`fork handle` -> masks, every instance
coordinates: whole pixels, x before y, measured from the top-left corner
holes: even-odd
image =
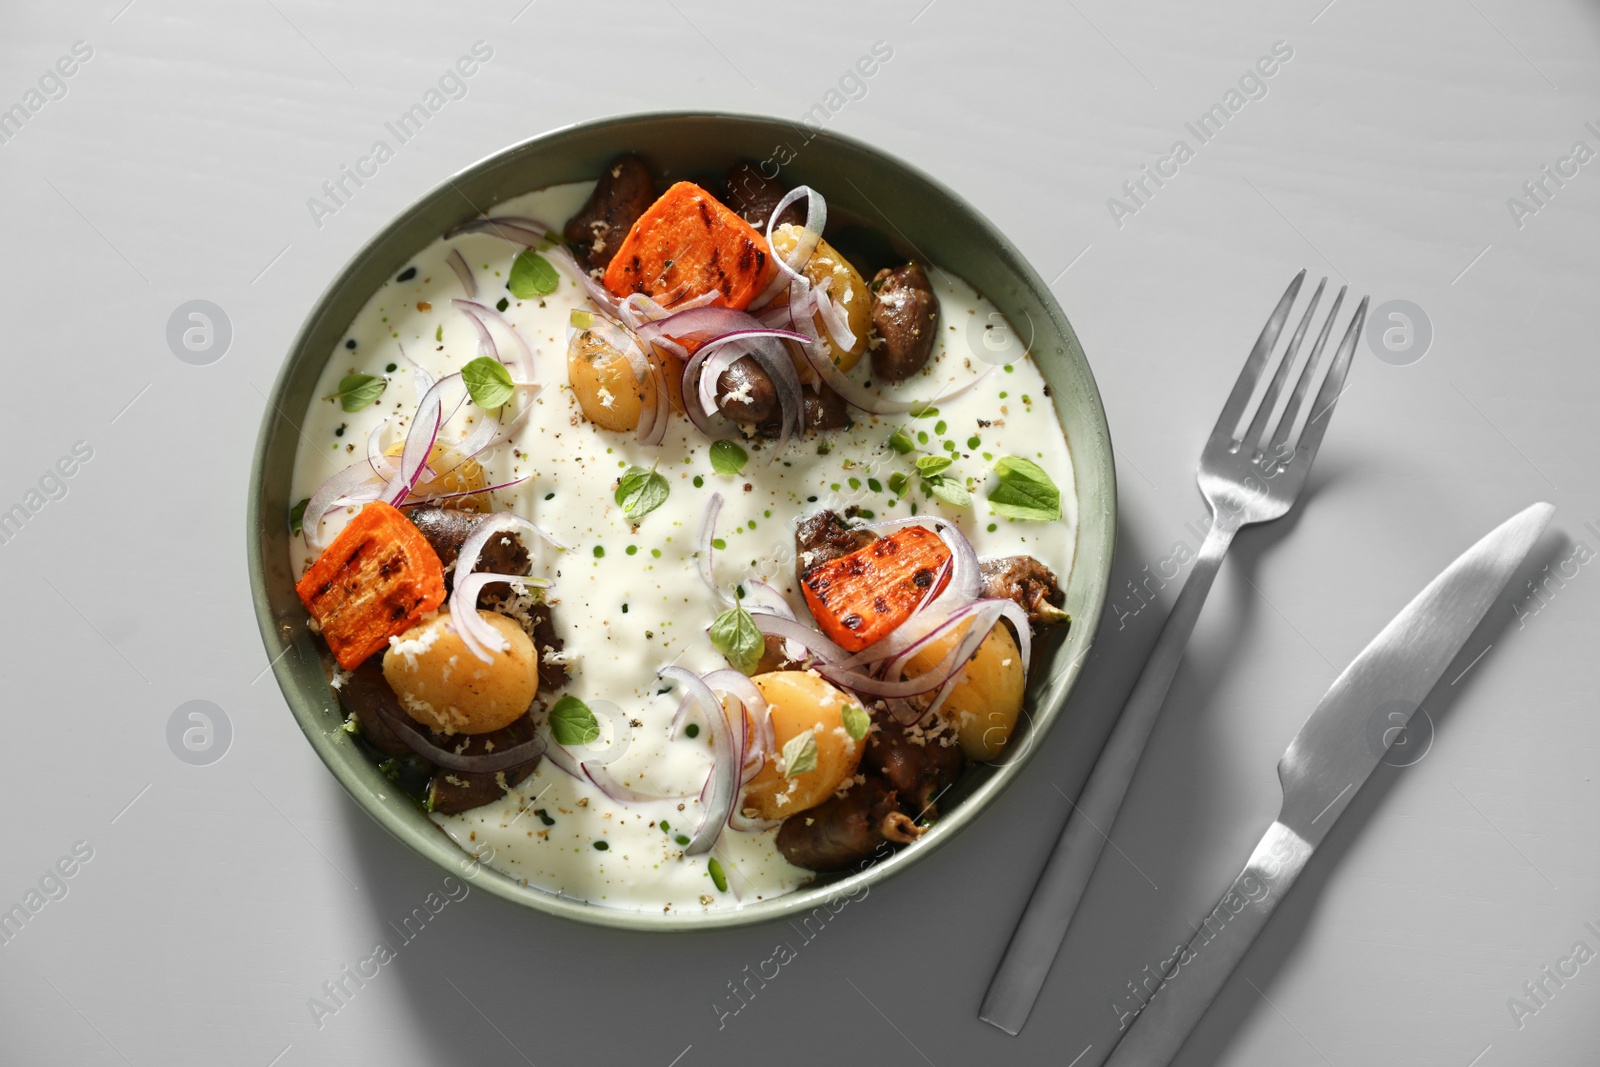
[[[1210,589],[1238,525],[1218,515],[1212,525],[1154,647],[1034,889],[984,999],[979,1018],[1013,1035],[1019,1033],[1030,1013],[1102,851]]]

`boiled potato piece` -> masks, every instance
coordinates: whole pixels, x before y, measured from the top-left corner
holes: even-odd
[[[865,738],[853,739],[843,725],[842,709],[860,704],[818,676],[805,671],[781,671],[757,675],[752,679],[770,706],[776,749],[747,788],[740,802],[742,810],[754,810],[762,819],[781,819],[823,802],[854,775],[865,748]],[[816,748],[815,769],[786,777],[778,767],[785,745],[805,731],[813,731]]]
[[[463,459],[461,453],[445,445],[436,443],[430,451],[426,463],[428,469],[440,473],[434,478],[420,478],[411,493],[418,497],[470,493],[474,495],[455,496],[439,501],[439,506],[474,512],[487,512],[493,509],[488,494],[479,491],[487,489],[488,484],[485,472],[476,459]],[[404,448],[404,440],[385,448],[385,456],[398,459]]]
[[[445,734],[479,734],[501,729],[527,713],[537,690],[537,653],[531,640],[519,624],[498,613],[479,610],[478,615],[510,645],[505,652],[489,651],[493,661],[486,663],[471,652],[443,614],[423,622],[391,641],[382,663],[384,677],[408,714],[420,724]]]
[[[871,294],[863,278],[849,262],[824,240],[819,240],[817,247],[803,272],[813,285],[819,285],[829,278],[828,297],[843,310],[855,343],[846,350],[833,340],[820,313],[813,314],[813,325],[826,345],[832,361],[842,373],[848,373],[866,351],[871,324]],[[773,248],[778,255],[786,255],[795,248],[804,229],[790,224],[784,224],[773,232]]]
[[[614,431],[631,431],[637,429],[642,409],[648,405],[652,410],[656,402],[656,386],[653,376],[648,376],[642,382],[636,377],[629,361],[617,345],[625,343],[619,329],[596,318],[596,327],[575,332],[569,344],[567,363],[569,381],[585,418],[596,425]]]
[[[1019,650],[1009,628],[998,622],[979,646],[973,658],[960,671],[957,682],[939,711],[952,724],[966,757],[976,761],[992,760],[1002,753],[1014,729],[1022,706],[1026,681]],[[919,651],[906,665],[905,674],[911,676],[933,668],[949,653],[966,629],[962,626]]]

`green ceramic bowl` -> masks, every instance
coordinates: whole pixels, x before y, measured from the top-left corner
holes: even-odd
[[[518,904],[579,921],[638,930],[688,930],[749,924],[801,913],[903,870],[975,822],[1026,761],[1038,737],[1059,719],[1096,631],[1106,598],[1115,537],[1116,495],[1111,442],[1096,384],[1072,328],[1040,276],[987,220],[941,182],[865,143],[771,118],[714,113],[668,112],[609,118],[556,130],[505,149],[452,176],[387,225],[342,269],[313,308],[284,362],[263,417],[251,474],[247,530],[250,579],[262,638],[290,710],[317,753],[354,799],[382,826],[430,861]],[[287,522],[291,471],[300,436],[289,420],[307,410],[318,375],[358,311],[375,290],[437,236],[500,200],[553,184],[594,179],[609,160],[625,151],[639,152],[667,180],[720,172],[738,158],[781,164],[786,181],[823,190],[831,209],[879,229],[893,244],[959,274],[991,300],[1021,332],[1032,330],[1032,352],[1047,380],[1074,459],[1080,523],[1066,606],[1074,620],[1067,637],[1040,647],[1023,725],[1006,760],[968,771],[941,821],[918,843],[875,866],[737,909],[700,914],[631,912],[564,898],[473,864],[472,859],[378,773],[373,762],[340,727],[343,716],[329,688],[325,651],[307,630],[305,614],[293,590]]]

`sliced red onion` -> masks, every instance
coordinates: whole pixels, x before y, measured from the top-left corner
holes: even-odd
[[[492,662],[492,657],[483,650],[484,645],[503,652],[505,646],[503,640],[495,630],[481,620],[476,611],[477,593],[483,585],[500,580],[518,580],[528,584],[549,584],[542,579],[534,580],[474,570],[484,547],[492,537],[521,530],[532,532],[558,548],[565,548],[562,544],[541,528],[529,521],[511,513],[501,512],[489,516],[478,523],[477,527],[461,546],[452,579],[452,593],[446,608],[450,611],[452,624],[472,654],[485,662]],[[455,611],[455,604],[465,598],[463,610]]]
[[[578,761],[560,745],[553,742],[553,736],[551,741],[548,745],[545,754],[546,760],[573,778],[583,782],[587,777]]]
[[[747,740],[744,755],[744,763],[747,768],[753,762],[758,768],[773,749],[773,732],[770,715],[770,707],[756,684],[742,672],[729,668],[709,672],[702,680],[714,691],[721,691],[738,699],[754,726],[754,732]]]
[[[544,223],[532,218],[520,216],[481,216],[464,223],[445,234],[447,239],[468,233],[486,233],[503,238],[511,243],[530,247],[545,241],[546,235],[552,232]]]
[[[387,425],[387,418],[370,431],[367,441],[366,452],[369,466],[374,476],[386,482],[393,478],[396,472],[393,464],[383,452],[380,441],[382,429]]]
[[[771,634],[800,645],[809,650],[818,661],[836,664],[848,659],[851,655],[819,631],[791,619],[758,611],[752,611],[751,616],[757,627],[765,634]]]
[[[322,520],[339,500],[363,503],[378,499],[386,483],[376,481],[370,464],[364,460],[349,466],[329,478],[313,493],[302,516],[302,535],[308,549],[315,551],[322,546],[319,529]]]
[[[928,692],[941,686],[960,670],[992,627],[1000,612],[993,601],[979,601],[954,613],[915,642],[889,663],[885,678],[879,678],[835,664],[821,663],[816,668],[824,678],[853,691],[875,697],[902,698]],[[899,678],[900,668],[924,646],[948,633],[968,619],[972,621],[962,638],[935,667],[909,679]]]
[[[493,657],[486,648],[498,652],[506,652],[510,644],[491,626],[483,620],[476,606],[481,591],[487,584],[503,582],[539,588],[549,587],[548,579],[487,572],[475,572],[464,579],[457,575],[454,581],[450,599],[445,608],[451,626],[461,638],[463,643],[474,656],[486,663],[493,663]]]
[[[611,724],[612,738],[608,745],[597,754],[588,756],[582,763],[586,768],[590,765],[603,766],[611,763],[626,753],[631,745],[631,740],[625,730],[628,724],[627,716],[619,709],[607,702],[596,702],[588,706],[598,720],[603,719]]]
[[[619,303],[593,276],[579,265],[569,249],[565,245],[557,244],[543,251],[544,255],[563,266],[594,304],[608,314],[620,314]]]
[[[739,788],[740,755],[736,750],[725,710],[713,691],[691,671],[677,666],[665,666],[658,672],[660,676],[678,683],[699,703],[712,734],[713,750],[713,765],[707,781],[708,792],[702,791],[704,810],[702,820],[684,851],[687,856],[708,852],[715,843],[733,810]]]
[[[459,381],[459,374],[452,374],[436,382],[423,398],[411,421],[398,470],[383,489],[383,497],[394,506],[399,506],[414,487],[419,479],[444,421],[442,414],[442,391],[454,381]]]
[[[826,330],[834,344],[842,351],[847,351],[853,348],[857,340],[849,325],[847,314],[841,304],[833,300],[829,291],[830,277],[820,286],[813,288],[813,298]]]
[[[713,544],[716,521],[725,500],[719,492],[714,492],[709,499],[703,516],[699,539],[698,566],[701,578],[721,605],[730,607],[734,601],[716,584],[713,562]]]
[[[419,403],[421,399],[435,385],[435,380],[432,374],[418,362],[410,357],[401,343],[397,340],[397,346],[403,359],[411,365],[414,375],[414,390]]]
[[[483,754],[467,755],[434,743],[426,732],[408,716],[381,701],[376,704],[379,713],[389,727],[412,750],[435,765],[446,769],[468,773],[494,773],[530,762],[546,752],[545,740],[537,734],[528,741]]]
[[[469,299],[477,299],[478,289],[474,274],[459,249],[452,249],[446,259],[447,263],[455,273]]]
[[[1031,635],[1026,615],[1018,605],[1008,599],[995,598],[975,602],[920,639],[889,663],[883,674],[890,679],[898,677],[904,665],[929,643],[947,634],[964,619],[970,616],[973,620],[954,651],[960,654],[958,668],[941,682],[933,700],[924,708],[919,710],[901,701],[890,700],[891,710],[901,722],[907,724],[925,719],[938,709],[959,682],[960,671],[1001,619],[1008,619],[1015,630],[1023,675],[1027,675],[1031,662]]]
[[[534,476],[530,473],[507,481],[478,489],[436,494],[412,494],[407,501],[407,506],[414,502],[434,504],[444,501],[482,495],[515,486],[530,479]]]
[[[641,443],[651,447],[659,446],[664,440],[669,426],[671,411],[667,377],[665,371],[657,365],[651,365],[651,373],[655,383],[656,400],[653,417],[647,430],[642,409],[638,438]]]
[[[780,217],[788,207],[802,198],[807,198],[807,216],[804,226],[804,232],[787,256],[774,255],[774,259],[780,271],[793,282],[809,283],[800,273],[813,255],[821,239],[826,223],[826,203],[822,195],[806,186],[798,186],[785,194],[775,207],[767,222],[766,233],[769,248],[773,247],[772,238]]]
[[[695,794],[679,792],[660,794],[643,791],[628,785],[611,772],[608,768],[598,765],[591,759],[580,764],[581,775],[589,780],[608,797],[618,803],[638,803],[679,799]]]
[[[516,369],[520,377],[519,385],[532,385],[536,378],[534,354],[516,326],[498,310],[476,301],[453,298],[451,304],[466,313],[478,327],[484,354]],[[512,342],[512,353],[510,358],[502,358],[487,326],[487,321],[493,321],[504,327]]]

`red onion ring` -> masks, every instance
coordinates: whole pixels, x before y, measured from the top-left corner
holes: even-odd
[[[703,516],[699,539],[699,547],[697,564],[701,578],[722,606],[731,606],[733,602],[725,592],[719,588],[715,580],[713,560],[713,544],[716,521],[725,500],[719,492],[713,492],[707,503]]]
[[[548,226],[538,220],[521,216],[480,216],[461,224],[444,235],[446,239],[469,233],[488,233],[506,240],[511,243],[529,247],[547,240],[546,235],[552,232]]]
[[[658,672],[661,677],[677,682],[699,703],[712,733],[713,751],[713,766],[702,794],[705,811],[701,821],[684,850],[685,855],[698,855],[709,851],[715,843],[733,810],[739,786],[739,755],[736,751],[725,709],[715,694],[702,680],[687,669],[675,666],[665,666]]]
[[[476,299],[478,292],[477,284],[472,271],[459,249],[452,249],[450,253],[446,258],[446,262],[455,273],[469,299]]]
[[[751,612],[751,617],[763,634],[771,634],[803,646],[811,652],[817,661],[837,664],[850,658],[850,654],[819,631],[793,620],[764,612]]]
[[[417,483],[445,420],[442,414],[442,390],[453,381],[459,381],[459,374],[451,374],[436,382],[421,401],[409,427],[398,470],[383,489],[383,497],[394,506],[399,506]]]
[[[547,579],[530,576],[509,575],[492,572],[474,572],[463,579],[458,573],[454,581],[450,599],[445,608],[451,626],[461,638],[463,643],[472,654],[483,662],[492,663],[494,658],[485,650],[485,646],[497,652],[506,652],[510,644],[494,629],[484,622],[476,606],[478,597],[485,585],[502,582],[545,589],[550,584]]]
[[[500,635],[480,619],[476,613],[477,590],[490,582],[515,578],[490,572],[474,572],[482,551],[492,536],[524,530],[535,534],[560,550],[566,547],[547,532],[528,520],[507,512],[498,512],[482,520],[461,546],[453,575],[451,597],[445,608],[450,612],[452,625],[472,653],[485,663],[493,660],[480,647],[486,645],[503,651],[505,646]],[[475,590],[466,602],[470,608],[461,612],[454,611],[455,602],[463,596],[466,588]],[[478,575],[487,575],[487,579],[479,580]]]
[[[348,500],[352,503],[365,503],[378,498],[384,487],[384,483],[375,481],[371,466],[367,461],[363,460],[347,467],[329,478],[313,493],[302,516],[302,536],[308,549],[315,551],[323,545],[319,533],[320,522],[339,500]]]
[[[679,799],[695,794],[691,793],[677,793],[657,794],[639,790],[625,783],[603,766],[597,766],[592,759],[579,765],[582,774],[609,798],[618,803],[638,803]]]
[[[480,342],[486,355],[516,369],[522,378],[518,385],[533,385],[536,378],[535,360],[532,350],[515,325],[496,309],[472,300],[452,298],[452,305],[463,311],[477,325],[480,335]],[[510,360],[502,358],[487,326],[487,321],[493,321],[505,328],[513,343],[513,354]]]
[[[837,663],[820,663],[815,667],[824,678],[855,692],[882,698],[905,698],[936,689],[950,679],[966,662],[992,626],[998,610],[984,605],[994,605],[995,601],[978,601],[953,613],[890,662],[885,679],[848,669]],[[909,679],[898,678],[898,669],[927,643],[947,633],[969,617],[974,618],[960,642],[933,668]]]

